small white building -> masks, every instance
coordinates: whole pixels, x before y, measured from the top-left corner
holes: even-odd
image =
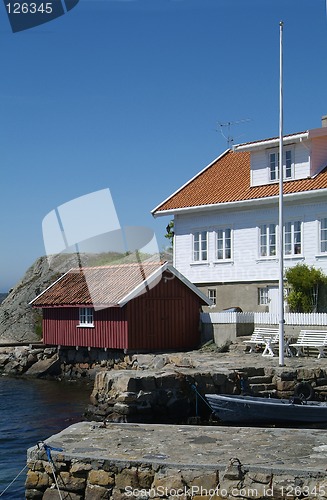
[[[239,306],[245,311],[264,311],[275,312],[278,307],[278,246],[279,138],[272,138],[238,145],[231,150],[227,150],[153,210],[154,217],[167,216],[174,218],[174,267],[216,302],[215,311],[234,306]],[[316,267],[327,273],[327,127],[326,118],[323,118],[323,127],[285,136],[283,142],[284,212],[284,268],[301,263]]]

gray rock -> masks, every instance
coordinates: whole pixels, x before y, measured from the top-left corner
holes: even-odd
[[[41,360],[37,362],[28,369],[25,374],[28,376],[40,377],[48,375],[60,375],[60,361],[57,355],[52,358],[48,358]]]

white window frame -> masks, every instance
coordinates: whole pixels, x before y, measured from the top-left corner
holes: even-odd
[[[319,222],[319,253],[323,255],[327,254],[327,217],[322,217]]]
[[[303,257],[303,225],[302,221],[296,220],[290,221],[285,222],[283,230],[284,232],[284,255],[286,258]],[[291,249],[286,252],[287,245]],[[299,234],[300,238],[297,238]],[[301,248],[296,248],[299,246]]]
[[[208,262],[208,230],[198,230],[193,232],[192,241],[192,261],[195,263],[204,262]]]
[[[268,153],[269,161],[269,167],[268,165],[269,173],[269,179],[272,183],[278,181],[279,177],[279,153],[276,151],[272,151]]]
[[[232,261],[233,249],[233,230],[229,227],[220,228],[216,229],[215,234],[215,260],[219,262],[228,261]],[[218,248],[219,246],[219,241],[223,242],[222,243],[222,248]],[[219,255],[222,250],[221,257]],[[229,241],[229,247],[227,245]],[[229,256],[228,254],[229,251]]]
[[[283,180],[290,180],[294,179],[294,148],[285,148],[283,152]],[[279,151],[276,149],[268,151],[268,174],[270,182],[277,182],[279,179]]]
[[[79,325],[77,326],[84,327],[94,327],[94,309],[91,307],[80,307],[79,310]]]
[[[283,173],[284,177],[283,177],[285,180],[294,178],[294,153],[292,149],[285,149],[285,162],[283,168]],[[289,173],[289,175],[286,174]]]
[[[210,289],[209,287],[208,292],[208,297],[212,302],[212,306],[216,306],[217,302],[217,291],[214,287],[214,289]]]
[[[268,223],[264,224],[259,224],[259,258],[261,259],[272,258],[276,258],[277,252],[277,225],[274,223]],[[266,253],[263,252],[263,247],[266,247]],[[263,237],[265,237],[265,244],[263,244]]]
[[[269,290],[267,286],[265,287],[259,287],[258,290],[258,305],[263,305],[265,306],[269,304]]]

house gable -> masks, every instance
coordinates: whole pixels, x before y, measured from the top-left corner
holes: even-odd
[[[278,137],[261,141],[237,145],[233,150],[228,150],[210,164],[152,211],[154,217],[187,212],[197,212],[234,204],[247,204],[251,202],[258,203],[273,197],[278,197],[279,190],[278,179],[270,179],[270,153],[278,154]],[[289,135],[284,137],[285,153],[289,152],[287,164],[291,163],[291,175],[284,181],[284,193],[285,197],[297,195],[313,197],[319,191],[318,195],[322,194],[321,190],[327,190],[327,126],[322,128]]]

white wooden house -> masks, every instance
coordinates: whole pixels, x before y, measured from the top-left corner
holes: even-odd
[[[274,311],[278,306],[278,214],[279,172],[278,137],[238,145],[222,154],[152,211],[154,217],[167,216],[174,219],[174,265],[178,270],[216,302],[215,311],[234,306],[239,306],[245,311]],[[323,127],[285,136],[283,165],[284,187],[284,268],[301,263],[317,267],[327,274],[327,127],[323,117]]]

